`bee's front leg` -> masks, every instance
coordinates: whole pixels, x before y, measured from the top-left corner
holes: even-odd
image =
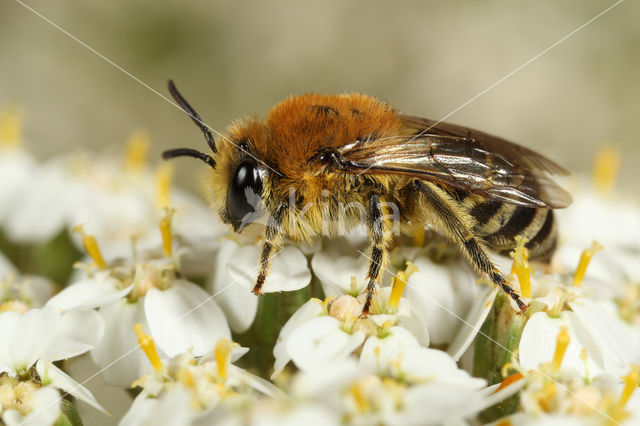
[[[387,264],[389,256],[389,247],[393,237],[392,232],[393,224],[391,219],[395,216],[385,214],[384,209],[384,204],[378,194],[374,193],[369,195],[366,223],[370,240],[369,268],[367,277],[368,283],[366,290],[366,298],[362,313],[364,315],[368,315],[371,307],[375,290],[375,285],[379,280],[382,272]]]
[[[256,283],[251,292],[256,295],[262,295],[261,291],[271,266],[271,259],[276,256],[282,246],[282,242],[284,238],[283,226],[282,226],[287,206],[287,202],[281,202],[270,216],[267,225],[265,235],[265,240],[262,246],[259,262],[259,271]]]

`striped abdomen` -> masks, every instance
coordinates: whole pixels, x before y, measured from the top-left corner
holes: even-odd
[[[482,238],[490,249],[506,254],[516,246],[515,236],[521,236],[529,240],[526,246],[529,250],[531,259],[549,260],[555,249],[557,241],[557,227],[553,210],[545,208],[529,208],[487,199],[479,196],[466,194],[462,197],[458,194],[457,200],[464,206],[474,221],[472,228],[474,234]]]

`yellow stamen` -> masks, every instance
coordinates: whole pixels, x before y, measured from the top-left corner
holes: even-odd
[[[400,271],[394,278],[391,293],[389,299],[388,305],[393,308],[397,308],[398,304],[403,293],[405,287],[410,276],[414,273],[418,271],[418,268],[409,261],[406,261],[406,268],[404,271]]]
[[[367,411],[368,405],[366,400],[358,384],[353,384],[349,389],[355,401],[359,411],[363,412]]]
[[[416,247],[422,247],[424,246],[425,236],[425,228],[421,227],[415,230],[413,237],[413,245]]]
[[[143,170],[146,164],[146,160],[150,144],[150,138],[148,132],[144,131],[135,131],[130,137],[126,143],[125,154],[125,168],[127,171],[136,172]]]
[[[138,337],[138,343],[141,348],[149,360],[154,369],[159,372],[163,369],[163,365],[160,359],[156,349],[155,344],[151,336],[145,333],[143,324],[137,322],[133,328]]]
[[[106,269],[107,265],[103,257],[96,239],[94,236],[86,234],[83,229],[82,225],[78,225],[73,228],[73,232],[75,232],[81,235],[83,245],[86,251],[94,261],[94,262],[99,269]]]
[[[556,386],[554,382],[548,382],[543,385],[543,387],[537,394],[538,403],[543,410],[547,412],[551,410],[551,403],[557,391]]]
[[[583,361],[585,372],[585,381],[588,382],[590,381],[590,376],[588,360],[588,353],[586,348],[583,348],[579,356],[582,361]]]
[[[587,270],[587,268],[591,260],[596,253],[604,248],[604,247],[597,242],[593,240],[591,247],[587,249],[583,250],[579,262],[578,267],[574,275],[573,281],[573,285],[579,287],[581,286],[583,280]]]
[[[14,107],[4,107],[0,112],[0,146],[11,147],[15,147],[19,145],[22,137],[22,115],[18,109]]]
[[[161,163],[158,168],[155,175],[156,193],[156,199],[157,205],[161,208],[167,208],[170,204],[171,187],[173,172],[173,166],[169,163]]]
[[[165,215],[160,221],[159,227],[161,232],[163,249],[163,253],[165,257],[171,257],[172,253],[172,218],[175,211],[174,209],[166,208],[165,211]]]
[[[524,246],[529,240],[520,236],[516,236],[515,239],[518,246],[509,254],[513,259],[512,272],[517,275],[520,286],[521,294],[523,297],[530,298],[531,294],[530,267],[528,260],[529,256],[529,250]]]
[[[566,327],[562,327],[557,337],[555,350],[553,358],[552,363],[554,370],[559,370],[561,366],[565,353],[570,342],[570,336]]]
[[[508,386],[524,378],[524,375],[521,373],[515,373],[505,378],[494,392],[495,393],[496,393],[502,390]]]
[[[233,345],[229,340],[223,338],[218,341],[214,350],[214,353],[217,365],[217,369],[218,375],[221,379],[226,380],[227,376],[227,369]]]
[[[636,365],[632,365],[630,373],[626,376],[622,378],[625,384],[625,385],[619,400],[619,406],[624,407],[627,403],[633,393],[636,389],[640,383],[640,368]]]
[[[620,166],[620,153],[615,149],[609,147],[601,148],[596,155],[594,167],[593,180],[594,187],[604,193],[609,193],[612,191],[616,181]]]

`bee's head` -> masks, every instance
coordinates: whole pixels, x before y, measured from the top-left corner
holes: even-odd
[[[255,222],[264,217],[263,210],[263,200],[270,175],[268,168],[256,155],[250,141],[243,134],[249,130],[263,138],[262,123],[253,121],[245,126],[236,126],[232,127],[233,134],[229,140],[220,144],[216,143],[207,125],[202,121],[200,117],[181,95],[170,79],[169,84],[170,92],[176,101],[202,131],[211,150],[211,154],[206,154],[190,148],[178,148],[163,152],[163,158],[168,159],[180,156],[187,156],[200,159],[211,167],[210,179],[212,200],[218,209],[222,221],[233,226],[234,231],[239,232],[248,225]]]

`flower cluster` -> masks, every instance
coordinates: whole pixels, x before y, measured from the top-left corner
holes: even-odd
[[[442,237],[425,229],[411,240],[398,237],[367,316],[363,314],[368,258],[366,233],[359,227],[340,240],[324,241],[308,247],[291,241],[274,258],[260,298],[250,293],[258,275],[259,241],[229,232],[201,200],[171,186],[171,171],[163,165],[152,169],[145,160],[150,141],[146,132],[136,132],[126,144],[124,159],[73,153],[39,163],[21,147],[20,116],[14,109],[0,112],[0,249],[0,350],[0,424],[144,424],[418,424],[633,424],[640,421],[640,393],[634,392],[640,382],[640,206],[620,199],[612,192],[613,153],[600,156],[594,186],[576,187],[574,207],[558,213],[561,239],[551,265],[530,261],[524,238],[509,257],[496,255],[493,260],[530,307],[523,313],[516,313],[508,299],[473,271],[466,260]],[[105,387],[128,391],[122,399],[95,398]],[[87,374],[75,375],[79,364],[90,365]]]

